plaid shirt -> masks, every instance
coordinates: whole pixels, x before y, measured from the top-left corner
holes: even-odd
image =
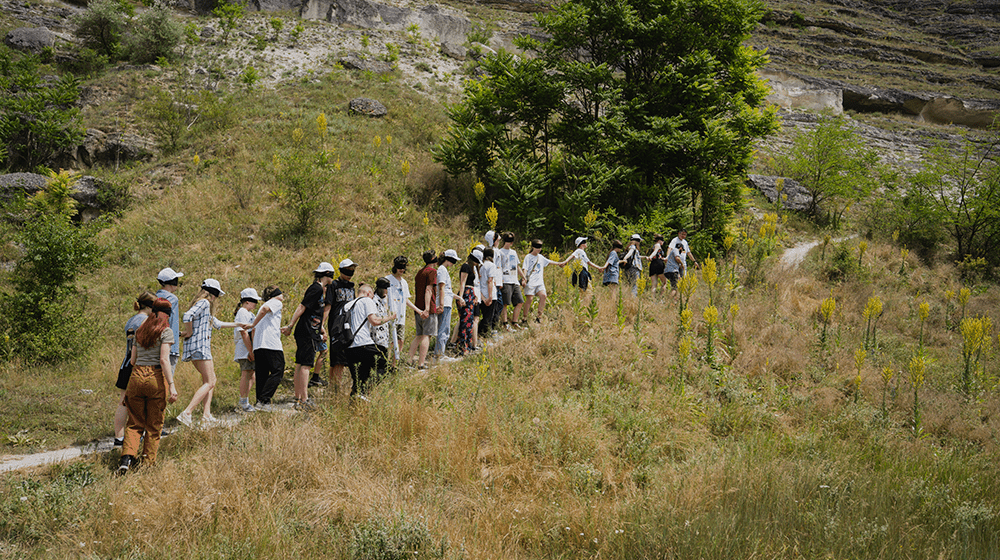
[[[196,302],[183,316],[183,323],[192,322],[192,335],[186,339],[183,348],[183,361],[191,361],[196,353],[201,353],[200,359],[212,360],[211,347],[212,327],[220,328],[222,322],[212,316],[209,300],[203,299]]]

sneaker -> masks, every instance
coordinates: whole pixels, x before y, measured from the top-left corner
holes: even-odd
[[[427,370],[428,368],[429,367],[425,364],[424,364],[417,366],[417,369],[420,370]]]
[[[240,403],[236,409],[237,412],[246,413],[251,413],[256,410],[252,404],[246,403]]]
[[[255,410],[261,412],[273,412],[275,407],[269,403],[260,403],[258,402],[255,407]]]
[[[513,327],[509,324],[508,323],[504,323],[503,325],[503,329],[509,332],[513,332],[514,331]]]
[[[295,410],[307,412],[315,409],[315,402],[311,399],[307,399],[303,401],[302,400],[296,401],[293,407]]]
[[[442,356],[438,358],[439,363],[451,363],[455,362],[460,361],[459,359],[447,356]]]
[[[313,375],[310,379],[307,386],[310,387],[324,387],[328,385],[328,381],[324,379],[318,375]]]
[[[542,323],[541,322],[541,318],[535,318],[534,322],[538,324]]]
[[[204,426],[213,426],[219,423],[217,418],[210,414],[204,414],[201,420],[201,424]]]
[[[113,445],[113,447],[121,447],[123,446],[124,438],[114,438]]]
[[[131,455],[122,455],[119,466],[117,472],[118,476],[124,476],[136,463],[136,458]]]
[[[178,422],[188,427],[192,427],[192,418],[190,413],[186,412],[181,412],[183,413],[178,414],[176,418]]]
[[[362,401],[368,403],[370,402],[369,398],[364,395],[364,394],[359,393],[355,395],[360,401]]]

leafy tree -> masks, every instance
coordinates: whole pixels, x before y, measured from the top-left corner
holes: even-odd
[[[64,76],[53,82],[43,82],[39,69],[39,60],[33,56],[17,56],[5,47],[0,47],[0,143],[6,147],[5,153],[0,153],[0,164],[14,170],[32,170],[49,161],[58,150],[74,145],[83,139],[83,131],[78,108],[74,105],[80,96],[79,81],[71,76]]]
[[[917,196],[922,196],[926,205],[951,237],[954,257],[959,261],[969,257],[975,259],[982,258],[994,266],[1000,265],[1000,165],[996,161],[1000,138],[994,138],[981,149],[970,143],[957,154],[940,145],[929,152],[924,169],[913,179]]]
[[[545,175],[541,210],[559,234],[570,231],[590,207],[609,208],[626,218],[687,207],[692,225],[718,235],[741,202],[741,190],[752,155],[752,140],[776,130],[773,113],[760,108],[768,90],[753,72],[766,61],[763,55],[742,44],[761,15],[762,5],[754,0],[568,0],[537,20],[550,39],[544,42],[522,37],[517,44],[535,56],[520,56],[502,52],[482,59],[486,78],[466,84],[464,101],[449,109],[453,127],[434,155],[453,174],[472,172],[487,186],[487,197],[504,207],[498,181],[502,158],[513,158]],[[671,196],[679,185],[684,197]]]
[[[87,6],[86,10],[79,16],[75,18],[77,26],[75,34],[83,41],[83,45],[112,60],[120,58],[123,50],[122,46],[130,19],[135,13],[135,9],[129,2],[122,0],[98,0]]]
[[[789,175],[798,181],[810,193],[810,203],[807,212],[817,218],[822,218],[832,223],[835,228],[839,226],[840,218],[851,204],[864,199],[870,195],[881,172],[877,153],[867,148],[859,137],[845,126],[844,117],[821,116],[815,129],[797,137],[787,163]],[[822,215],[823,207],[827,207],[826,213]]]
[[[175,20],[170,10],[162,5],[158,5],[143,12],[137,19],[127,38],[127,46],[128,58],[133,62],[142,64],[155,62],[159,59],[171,60],[175,58],[175,49],[180,44],[183,34],[183,28],[180,23]]]
[[[68,172],[52,173],[48,187],[38,193],[19,209],[9,207],[23,223],[13,237],[23,251],[13,270],[8,276],[8,285],[0,294],[0,345],[4,356],[17,356],[28,362],[56,362],[74,358],[85,352],[90,340],[90,330],[83,312],[85,302],[74,284],[78,275],[99,265],[102,252],[96,241],[97,224],[78,225],[73,222],[76,211],[75,201],[70,197],[72,178]]]
[[[219,0],[217,6],[213,9],[212,14],[220,20],[220,25],[223,30],[222,39],[223,43],[227,43],[230,34],[234,30],[245,13],[245,7],[243,3],[237,0]]]

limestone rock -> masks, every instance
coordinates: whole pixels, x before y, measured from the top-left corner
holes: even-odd
[[[354,98],[349,103],[349,112],[374,117],[382,117],[386,115],[388,111],[382,103],[376,100],[367,98]]]
[[[475,2],[467,2],[471,4],[481,5],[487,5],[499,9],[504,9],[512,11],[532,13],[547,11],[551,10],[550,3],[544,0],[480,0]]]
[[[761,192],[772,203],[776,203],[781,195],[787,196],[783,204],[785,209],[801,211],[808,209],[811,196],[797,181],[788,178],[750,174],[747,182],[748,186]],[[783,190],[778,191],[779,180]]]
[[[14,49],[39,54],[45,47],[53,47],[55,43],[55,35],[47,27],[23,27],[13,29],[6,35],[5,44]]]
[[[446,42],[440,43],[440,50],[443,55],[463,62],[467,56],[467,48],[461,44]]]
[[[411,25],[417,25],[422,36],[442,42],[464,43],[471,26],[468,20],[457,13],[437,5],[427,5],[418,9],[413,9],[380,3],[370,0],[303,0],[300,12],[301,17],[308,19],[320,19],[341,25],[367,29],[388,30],[404,32]]]
[[[362,58],[357,53],[352,53],[347,56],[340,58],[338,62],[346,69],[351,70],[370,71],[376,74],[386,74],[392,72],[393,65],[385,61]]]
[[[79,216],[86,221],[98,216],[104,209],[100,201],[102,191],[111,187],[107,183],[92,176],[82,176],[73,184],[71,196],[78,204],[77,208]],[[0,175],[0,199],[8,201],[21,194],[29,197],[44,189],[48,182],[48,178],[42,175],[31,173],[12,173]]]
[[[259,11],[273,12],[274,11],[297,10],[301,9],[302,1],[300,0],[250,0],[247,4],[249,8]]]

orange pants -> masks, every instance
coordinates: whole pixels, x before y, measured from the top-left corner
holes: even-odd
[[[137,456],[140,440],[144,432],[142,462],[155,463],[161,433],[164,422],[164,413],[166,406],[166,384],[161,368],[157,366],[135,366],[125,393],[124,403],[128,412],[128,420],[124,440],[122,454]]]

